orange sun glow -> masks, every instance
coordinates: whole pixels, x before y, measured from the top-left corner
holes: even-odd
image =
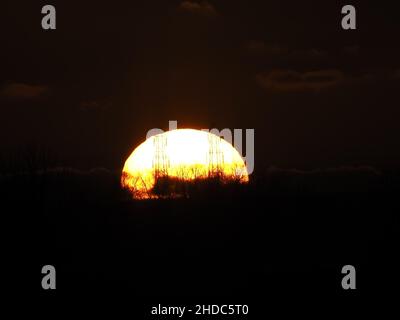
[[[225,180],[233,180],[241,182],[248,182],[249,179],[245,164],[239,152],[227,141],[209,132],[191,129],[178,129],[159,134],[151,137],[137,147],[128,158],[125,163],[122,173],[121,183],[123,187],[129,189],[135,198],[139,199],[158,198],[151,192],[156,182],[157,177],[162,176],[166,176],[179,179],[185,181],[207,178],[216,174],[223,176]]]

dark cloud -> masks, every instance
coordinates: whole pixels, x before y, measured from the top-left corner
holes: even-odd
[[[188,12],[205,16],[210,17],[216,17],[218,14],[214,6],[207,1],[196,2],[194,1],[183,1],[179,6],[180,10]]]
[[[264,41],[257,40],[253,40],[245,43],[245,48],[249,54],[260,56],[267,58],[279,58],[284,60],[293,61],[293,60],[300,61],[308,61],[310,60],[314,62],[328,56],[327,52],[323,50],[315,48],[307,49],[292,49],[287,46],[278,44],[268,43]]]
[[[21,100],[30,99],[34,99],[39,97],[43,95],[49,91],[49,87],[41,85],[36,85],[21,83],[12,83],[2,87],[0,91],[0,96],[11,99],[23,99]]]
[[[342,71],[333,69],[311,71],[305,72],[301,72],[290,70],[277,69],[266,73],[257,75],[257,82],[263,87],[270,91],[277,92],[294,92],[317,91],[328,88],[337,86],[343,82],[345,77]]]
[[[382,173],[373,167],[367,166],[361,166],[357,167],[351,166],[346,166],[337,168],[317,169],[308,171],[293,169],[284,169],[272,167],[267,170],[265,176],[266,180],[272,187],[288,191],[299,192],[333,193],[352,192],[364,192],[380,188],[382,180]]]
[[[369,166],[342,166],[342,167],[322,169],[307,170],[291,169],[286,169],[275,167],[271,167],[267,169],[267,176],[271,175],[302,176],[337,176],[341,175],[345,176],[350,175],[379,176],[382,172],[373,167]]]

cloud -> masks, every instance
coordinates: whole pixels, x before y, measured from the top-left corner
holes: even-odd
[[[179,9],[183,11],[189,12],[191,13],[209,17],[216,17],[218,14],[214,6],[207,1],[196,2],[194,1],[186,1],[188,0],[184,1],[179,5]]]
[[[49,88],[47,86],[39,85],[34,85],[22,83],[12,83],[2,87],[0,91],[0,96],[12,99],[23,99],[21,100],[30,99],[34,99],[39,97],[48,92]]]
[[[328,53],[320,49],[313,48],[309,49],[292,49],[287,46],[276,44],[270,43],[260,40],[254,40],[247,42],[244,46],[247,52],[252,55],[260,56],[271,59],[272,58],[278,58],[286,60],[295,61],[310,61],[314,62],[318,59],[319,61],[328,57]]]
[[[343,176],[356,175],[375,176],[379,176],[383,173],[377,169],[373,167],[369,166],[345,166],[337,167],[322,169],[307,170],[293,169],[285,169],[272,166],[268,168],[266,172],[267,176],[271,175],[292,176],[319,176],[317,177],[326,176]]]
[[[257,75],[257,82],[263,87],[270,91],[277,92],[298,92],[317,91],[336,86],[342,83],[344,79],[344,74],[339,70],[331,69],[303,72],[288,70],[277,69],[270,72]]]
[[[369,166],[360,166],[358,167],[348,166],[335,168],[319,169],[308,171],[293,169],[282,169],[274,167],[269,168],[265,173],[266,184],[273,190],[278,191],[286,191],[299,193],[303,192],[324,193],[363,192],[379,189],[381,185],[382,173],[378,170]]]

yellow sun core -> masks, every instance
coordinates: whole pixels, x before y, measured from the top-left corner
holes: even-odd
[[[230,143],[214,134],[205,131],[190,129],[179,129],[168,131],[151,137],[137,147],[128,158],[125,163],[122,173],[121,183],[123,187],[129,189],[135,198],[142,199],[157,197],[151,192],[158,176],[166,176],[188,181],[189,180],[203,179],[215,175],[220,175],[229,180],[233,180],[241,182],[248,182],[249,179],[245,164],[240,154]]]

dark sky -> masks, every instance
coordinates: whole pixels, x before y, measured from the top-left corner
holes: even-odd
[[[150,128],[167,128],[169,120],[178,120],[178,127],[211,128],[255,128],[255,170],[270,166],[303,168],[307,169],[346,166],[370,165],[380,168],[400,166],[399,127],[400,57],[400,6],[394,1],[289,1],[285,0],[237,1],[136,1],[64,1],[7,0],[0,3],[0,133],[2,150],[12,150],[32,144],[43,145],[53,150],[65,165],[81,168],[104,167],[112,169],[120,168],[128,155],[145,137]],[[50,3],[57,8],[57,30],[47,32],[41,28],[41,7]],[[341,7],[351,3],[357,8],[357,30],[345,31],[341,28]]]

